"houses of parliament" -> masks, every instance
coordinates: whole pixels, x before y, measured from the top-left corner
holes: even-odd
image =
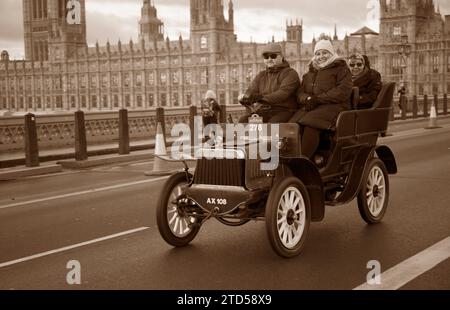
[[[208,89],[215,90],[220,104],[237,104],[237,96],[246,89],[256,74],[264,68],[261,52],[264,43],[238,42],[235,32],[234,6],[231,0],[224,6],[223,0],[190,0],[190,37],[173,40],[164,37],[164,23],[158,18],[156,6],[149,0],[143,0],[139,23],[139,39],[135,42],[107,42],[105,46],[88,47],[86,37],[86,23],[85,0],[69,0],[78,4],[80,14],[78,22],[72,24],[67,22],[68,0],[23,0],[25,60],[10,60],[7,51],[2,51],[0,62],[0,109],[13,112],[58,111],[84,110],[89,111],[116,110],[123,108],[140,110],[158,107],[179,107],[197,104]],[[450,92],[450,15],[442,16],[431,0],[380,0],[380,33],[364,27],[340,40],[335,33],[331,39],[339,55],[345,58],[356,52],[368,55],[373,67],[382,73],[383,79],[404,84],[409,94],[429,94]],[[300,76],[306,72],[316,41],[303,42],[303,22],[286,23],[286,39],[281,42],[286,58]],[[402,38],[408,41],[402,48],[399,44]]]

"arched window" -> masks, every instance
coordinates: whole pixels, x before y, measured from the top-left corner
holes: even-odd
[[[206,36],[201,36],[200,41],[200,45],[201,49],[207,49],[208,47],[208,40]]]

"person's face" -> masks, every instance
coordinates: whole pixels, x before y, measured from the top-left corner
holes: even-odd
[[[267,68],[271,68],[282,63],[282,55],[278,53],[265,53],[263,56],[265,65]]]
[[[332,55],[329,51],[325,50],[318,50],[317,52],[316,50],[315,56],[316,62],[319,64],[325,63],[327,61],[332,57]]]
[[[358,59],[353,59],[351,60],[350,60],[348,65],[351,72],[353,76],[357,76],[358,75],[363,71],[364,67],[362,60]]]

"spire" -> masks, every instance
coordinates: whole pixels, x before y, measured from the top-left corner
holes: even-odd
[[[334,33],[333,40],[337,41],[338,40],[337,31],[337,26],[335,23],[334,29]]]
[[[132,38],[130,38],[129,45],[131,51],[133,51],[134,45]]]
[[[232,0],[229,0],[228,5],[228,22],[234,29],[234,13],[233,4]]]
[[[150,43],[155,36],[157,40],[163,40],[163,23],[157,16],[157,11],[156,9],[150,0],[143,0],[143,5],[141,9],[141,17],[139,23],[139,41],[143,40]]]

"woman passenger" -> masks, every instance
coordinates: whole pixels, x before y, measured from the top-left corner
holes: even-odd
[[[314,51],[314,55],[309,66],[309,70],[303,77],[301,85],[297,95],[297,100],[301,108],[297,112],[291,119],[290,122],[298,122],[301,126],[303,130],[301,142],[302,150],[302,155],[311,159],[315,153],[320,141],[320,135],[321,131],[329,129],[334,125],[339,113],[350,108],[350,99],[353,85],[351,73],[347,66],[346,61],[338,56],[329,40],[321,40],[317,42]]]
[[[348,61],[348,65],[352,75],[354,86],[359,88],[359,98],[358,103],[355,109],[367,109],[372,107],[374,102],[375,102],[382,87],[381,77],[380,73],[370,67],[370,62],[367,56],[359,54],[354,54],[349,57]]]

